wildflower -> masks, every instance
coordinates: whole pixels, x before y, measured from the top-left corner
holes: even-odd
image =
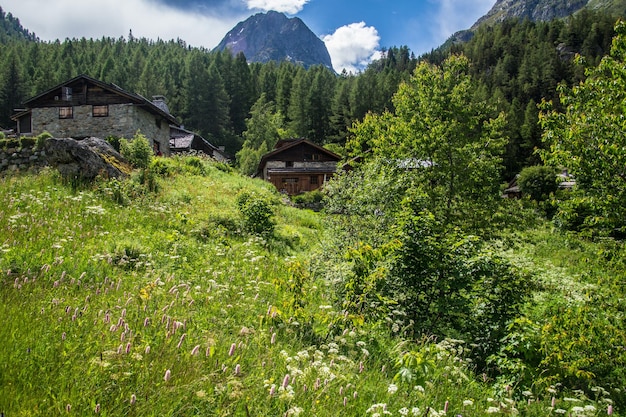
[[[182,344],[186,337],[186,333],[183,333],[181,337],[178,344],[177,343],[177,348],[180,349],[180,348],[182,345]]]
[[[359,363],[359,373],[362,373],[364,369],[364,366],[362,361],[360,362]]]
[[[66,332],[63,332],[62,335],[62,340],[66,340]]]
[[[197,345],[192,349],[191,354],[193,356],[197,355],[199,351],[200,345]]]
[[[413,407],[411,410],[411,414],[414,416],[422,415],[421,414],[421,410],[417,407]]]
[[[143,326],[146,327],[149,325],[149,317],[146,317],[144,320]]]
[[[273,333],[271,337],[271,344],[274,344],[276,339],[276,333]]]
[[[289,374],[286,374],[284,377],[283,381],[281,386],[282,386],[283,389],[286,389],[287,385],[288,386],[290,378]]]
[[[145,353],[146,355],[150,353],[150,347],[148,344],[145,349]]]
[[[565,414],[567,411],[563,409],[556,409],[554,412],[558,414]]]
[[[463,405],[464,407],[467,406],[472,406],[473,404],[473,400],[469,399],[463,401]]]
[[[497,407],[495,407],[491,406],[486,409],[485,412],[490,414],[493,413],[499,413],[500,411],[501,410]]]
[[[551,400],[551,407],[554,408],[556,403],[556,400],[554,396],[553,396]]]
[[[611,405],[609,405],[607,409],[607,415],[613,415],[613,406]]]
[[[135,404],[136,400],[136,395],[134,394],[132,394],[130,400],[130,404],[133,405]]]
[[[396,393],[398,389],[397,385],[396,385],[392,383],[388,387],[388,393],[392,395]]]
[[[98,404],[100,403],[96,404],[94,411],[97,415],[100,411],[100,404]]]
[[[343,406],[346,407],[347,403],[347,397],[344,397],[343,400]]]
[[[131,349],[131,344],[132,343],[128,342],[125,349],[126,354],[129,354]]]
[[[403,416],[407,416],[409,413],[409,409],[406,407],[404,407],[399,410],[398,411],[399,414]]]
[[[444,408],[444,413],[447,413],[449,406],[449,401],[445,401]]]
[[[229,351],[228,355],[231,356],[234,354],[236,348],[236,344],[234,343],[232,343],[230,348]]]
[[[275,384],[272,384],[270,388],[269,394],[270,396],[274,396],[276,387]]]
[[[171,373],[170,369],[167,369],[164,376],[164,380],[165,382],[169,381],[171,377]]]
[[[235,375],[239,375],[241,370],[241,368],[239,364],[237,364],[235,368],[234,373]]]
[[[68,403],[66,406],[66,411],[67,413],[71,412],[71,404]]]

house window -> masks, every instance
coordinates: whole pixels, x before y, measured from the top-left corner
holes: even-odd
[[[318,183],[318,177],[316,176],[311,176],[310,179],[310,184],[313,185],[317,185]]]
[[[282,181],[284,183],[297,183],[299,182],[299,178],[283,178]]]
[[[92,106],[92,116],[95,117],[108,117],[109,115],[109,110],[108,105],[96,105]]]
[[[62,100],[65,101],[71,101],[72,99],[72,88],[70,87],[62,87]]]
[[[286,161],[285,164],[285,166],[289,168],[289,167],[293,167],[294,166],[294,162],[292,161]]]
[[[70,107],[59,107],[59,119],[72,119],[73,117],[73,107],[69,106]]]
[[[158,129],[159,128],[160,130],[161,126],[161,119],[157,118],[155,118],[155,123]]]

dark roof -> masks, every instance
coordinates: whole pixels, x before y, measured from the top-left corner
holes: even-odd
[[[264,155],[261,159],[257,171],[261,172],[268,160],[285,151],[292,148],[305,144],[310,146],[316,149],[321,153],[325,154],[331,158],[337,161],[341,160],[341,156],[338,155],[304,138],[298,139],[287,139],[279,140],[276,145],[274,150]]]
[[[106,90],[110,91],[131,101],[138,105],[142,106],[152,113],[160,116],[167,120],[171,124],[178,125],[179,123],[176,118],[161,108],[151,101],[138,94],[129,92],[112,83],[106,83],[84,74],[82,74],[55,86],[25,101],[24,104],[27,108],[31,108],[30,104],[42,98],[47,95],[52,93],[59,88],[73,84],[81,80],[84,80]]]

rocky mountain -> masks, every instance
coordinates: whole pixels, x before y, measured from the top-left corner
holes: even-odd
[[[460,31],[452,35],[440,48],[444,49],[455,43],[461,42],[465,42],[472,38],[474,32],[479,26],[496,24],[505,20],[515,18],[522,19],[528,19],[532,21],[548,21],[567,17],[583,9],[605,12],[617,16],[626,16],[626,0],[497,0],[495,4],[487,14],[478,19],[476,23],[469,29]]]
[[[472,29],[486,23],[490,24],[497,23],[510,18],[528,19],[532,21],[549,21],[558,18],[562,18],[572,14],[585,6],[589,0],[498,0],[492,8],[487,14],[482,17],[473,25]]]
[[[267,13],[259,13],[238,24],[230,31],[226,35],[215,49],[220,51],[228,49],[234,54],[243,52],[248,62],[288,61],[300,64],[307,68],[311,66],[320,64],[332,69],[331,59],[324,42],[311,31],[302,20],[296,17],[290,18],[281,13],[271,11]]]

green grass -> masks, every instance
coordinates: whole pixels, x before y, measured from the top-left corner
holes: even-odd
[[[189,167],[181,157],[167,162],[169,174],[158,179],[158,192],[146,192],[134,180],[121,184],[103,181],[77,189],[65,183],[53,172],[0,178],[0,341],[0,410],[6,417],[63,415],[212,416],[309,416],[440,415],[448,402],[448,415],[476,416],[489,414],[541,416],[552,415],[550,395],[529,398],[519,390],[502,390],[493,381],[474,374],[464,352],[470,348],[461,342],[403,341],[368,323],[353,327],[335,307],[331,285],[315,278],[314,262],[325,236],[321,214],[287,207],[269,184],[225,172],[206,162]],[[272,238],[264,239],[243,232],[235,201],[241,190],[267,194],[274,198],[277,225]],[[564,392],[557,399],[557,408],[590,407],[584,415],[606,415],[606,405],[586,398],[580,403],[563,401]]]

